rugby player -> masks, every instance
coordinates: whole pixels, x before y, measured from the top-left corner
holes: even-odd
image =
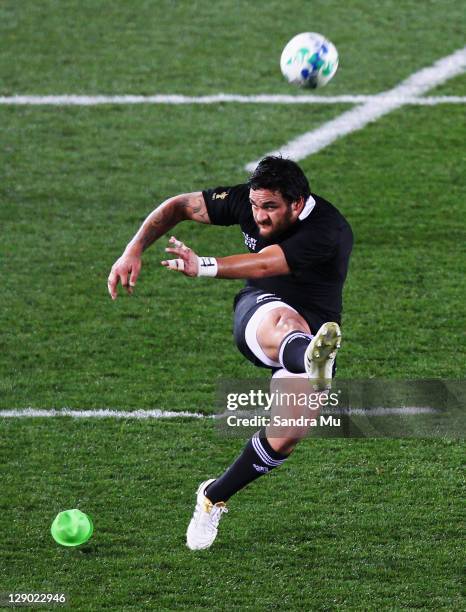
[[[307,178],[295,161],[267,155],[258,165],[247,183],[174,196],[161,204],[149,215],[112,268],[108,280],[108,289],[112,299],[116,299],[118,282],[131,294],[141,269],[141,255],[146,248],[184,220],[217,225],[240,225],[249,252],[225,257],[200,256],[172,235],[167,251],[176,257],[160,262],[167,268],[191,277],[202,276],[231,279],[246,279],[246,285],[234,299],[234,334],[236,343],[242,354],[256,366],[269,368],[274,378],[293,376],[308,376],[317,392],[329,388],[334,369],[335,356],[341,341],[340,323],[342,307],[342,290],[346,278],[353,239],[350,225],[338,210],[326,200],[311,192]],[[215,540],[220,519],[227,510],[226,503],[230,497],[255,479],[281,465],[291,453],[299,440],[296,436],[272,437],[264,427],[253,435],[240,455],[220,477],[207,479],[198,487],[195,510],[187,531],[187,546],[193,550],[209,548]]]

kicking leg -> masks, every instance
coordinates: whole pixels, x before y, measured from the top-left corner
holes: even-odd
[[[275,308],[264,314],[255,331],[258,344],[267,357],[273,361],[279,363],[290,372],[300,373],[305,371],[304,353],[312,338],[311,331],[307,322],[299,313],[289,307],[284,305]]]
[[[275,308],[265,314],[256,329],[256,336],[258,345],[268,359],[279,364],[289,372],[298,374],[306,372],[317,390],[323,390],[330,387],[333,367],[337,351],[341,343],[341,333],[338,324],[334,322],[324,323],[313,337],[307,323],[301,315],[289,307],[285,306]]]
[[[297,311],[278,300],[270,293],[268,297],[252,295],[252,308],[247,301],[239,303],[235,311],[235,338],[242,353],[254,363],[274,368],[284,368],[285,376],[293,377],[290,373],[303,374],[299,384],[310,390],[309,379],[321,377],[331,371],[336,351],[339,344],[339,329],[336,323],[324,324],[313,338],[307,322]],[[187,533],[187,546],[192,549],[208,548],[215,541],[219,521],[226,509],[225,502],[234,494],[251,482],[283,464],[305,432],[296,428],[284,428],[280,432],[262,429],[251,438],[237,459],[218,479],[204,481],[198,488],[196,508]],[[326,388],[326,382],[321,380],[311,381],[315,388]],[[331,326],[331,334],[325,326]]]

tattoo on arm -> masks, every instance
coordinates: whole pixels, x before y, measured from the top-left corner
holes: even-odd
[[[210,220],[202,193],[198,192],[184,195],[180,198],[180,205],[183,211],[183,219],[192,220],[201,223],[209,224]]]
[[[200,192],[185,194],[171,198],[163,203],[152,212],[147,218],[138,232],[131,242],[138,243],[143,251],[155,241],[166,233],[180,222],[184,220],[190,220],[208,224],[210,221],[202,193]]]
[[[144,250],[160,237],[177,224],[179,220],[176,208],[168,202],[166,202],[161,205],[153,212],[142,226],[141,231],[140,242]]]

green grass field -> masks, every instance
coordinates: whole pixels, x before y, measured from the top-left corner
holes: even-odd
[[[464,443],[460,440],[306,440],[284,466],[233,498],[216,544],[209,552],[193,554],[183,545],[198,482],[222,472],[242,448],[243,440],[220,438],[209,420],[136,421],[0,418],[0,592],[67,592],[70,607],[77,610],[196,609],[247,610],[464,610],[461,593]],[[70,107],[0,105],[0,214],[3,305],[0,311],[0,409],[57,408],[161,409],[213,413],[218,380],[268,377],[241,357],[232,340],[232,298],[243,283],[181,277],[163,270],[164,240],[147,251],[135,295],[111,302],[105,285],[109,269],[148,212],[169,195],[245,180],[244,164],[339,115],[352,105],[270,105],[225,103],[210,105],[166,105]],[[464,10],[460,1],[384,1],[321,2],[197,2],[6,0],[0,6],[0,96],[78,94],[297,94],[281,77],[277,63],[283,46],[297,31],[323,31],[339,48],[341,65],[332,83],[316,95],[377,94],[464,45]],[[431,106],[405,106],[301,161],[314,191],[332,201],[352,223],[356,241],[345,294],[344,343],[338,367],[341,378],[464,379],[465,261],[464,103]],[[57,546],[48,530],[57,511],[77,506],[93,516],[96,531],[89,544],[74,551]],[[220,256],[244,251],[240,230],[185,224],[175,234],[201,254]],[[428,95],[466,96],[465,74],[431,91]]]

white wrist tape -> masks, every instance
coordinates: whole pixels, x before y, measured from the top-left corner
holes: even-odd
[[[212,257],[198,257],[198,271],[197,276],[213,277],[217,276],[218,268],[217,260]]]

